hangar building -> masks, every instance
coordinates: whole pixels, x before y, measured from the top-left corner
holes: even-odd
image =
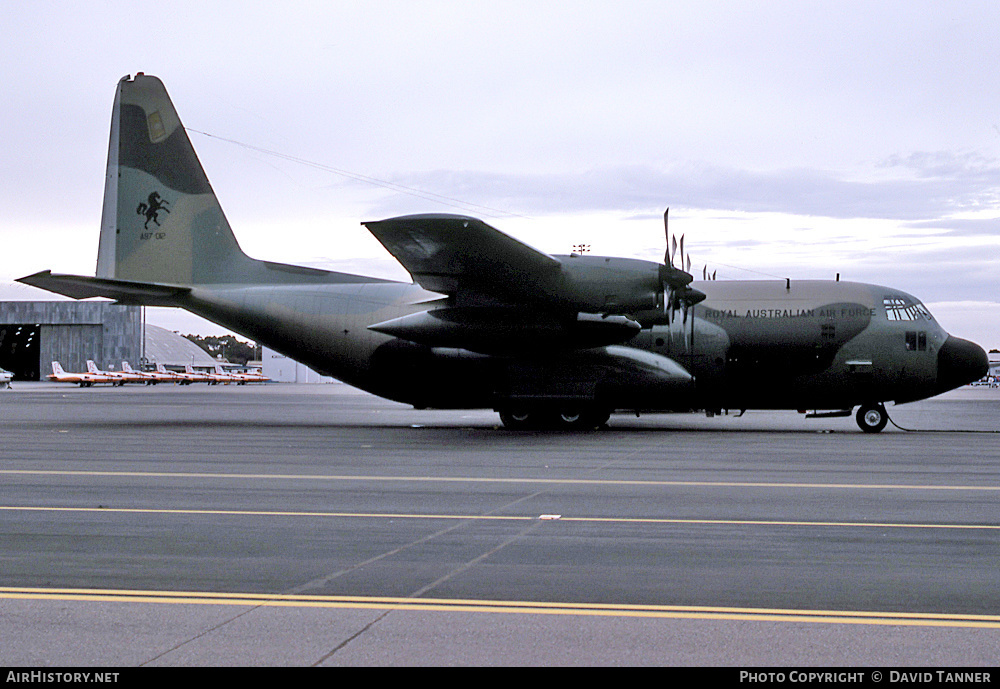
[[[189,364],[196,366],[211,366],[215,361],[196,345],[170,331],[143,323],[141,307],[120,305],[106,301],[15,301],[0,303],[0,367],[14,372],[14,380],[31,381],[43,380],[51,371],[51,361],[59,361],[66,371],[85,371],[88,358],[94,360],[101,369],[119,370],[123,360],[136,366],[144,360],[179,367]]]
[[[139,361],[141,354],[141,324],[140,307],[117,305],[111,302],[19,301],[0,303],[0,366],[13,372],[16,380],[39,380],[50,372],[51,361],[59,361],[67,371],[86,371],[86,359],[93,359],[102,367],[112,362]]]

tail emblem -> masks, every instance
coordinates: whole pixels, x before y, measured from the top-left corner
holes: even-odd
[[[159,227],[158,215],[161,211],[169,214],[170,210],[165,207],[168,202],[160,197],[159,193],[155,191],[148,196],[148,202],[139,204],[136,211],[137,215],[144,215],[146,219],[144,225],[144,229],[148,229],[149,222],[153,222]]]

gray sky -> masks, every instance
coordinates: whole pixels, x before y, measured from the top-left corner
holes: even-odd
[[[13,279],[42,269],[89,274],[94,270],[112,98],[117,79],[141,70],[164,80],[244,250],[256,257],[406,279],[406,274],[360,225],[361,221],[414,212],[459,212],[475,215],[541,249],[562,254],[581,241],[599,253],[661,260],[663,251],[662,210],[670,205],[672,231],[684,234],[698,274],[705,263],[723,279],[834,278],[892,285],[920,297],[950,332],[1000,348],[1000,43],[1000,4],[993,2],[760,2],[404,2],[251,3],[245,2],[9,2],[0,13],[0,69],[7,102],[0,112],[6,142],[0,154],[0,299],[46,299],[47,293],[11,284]],[[157,309],[150,321],[183,331],[218,332],[218,328]],[[406,193],[358,180],[361,175],[422,192]]]

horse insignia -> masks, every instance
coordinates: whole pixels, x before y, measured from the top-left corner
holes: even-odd
[[[158,214],[161,212],[170,213],[169,209],[165,207],[168,202],[160,197],[159,193],[155,191],[149,195],[147,202],[140,203],[136,212],[139,215],[144,215],[146,219],[144,225],[144,229],[148,229],[148,225],[152,221],[159,227]]]

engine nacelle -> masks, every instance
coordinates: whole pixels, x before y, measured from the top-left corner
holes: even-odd
[[[565,316],[527,309],[484,307],[449,307],[420,312],[372,325],[369,329],[426,346],[464,349],[479,353],[508,355],[529,354],[541,351],[561,351],[585,349],[626,342],[634,337],[642,329],[639,323],[625,316],[603,316],[599,314],[579,313]]]

